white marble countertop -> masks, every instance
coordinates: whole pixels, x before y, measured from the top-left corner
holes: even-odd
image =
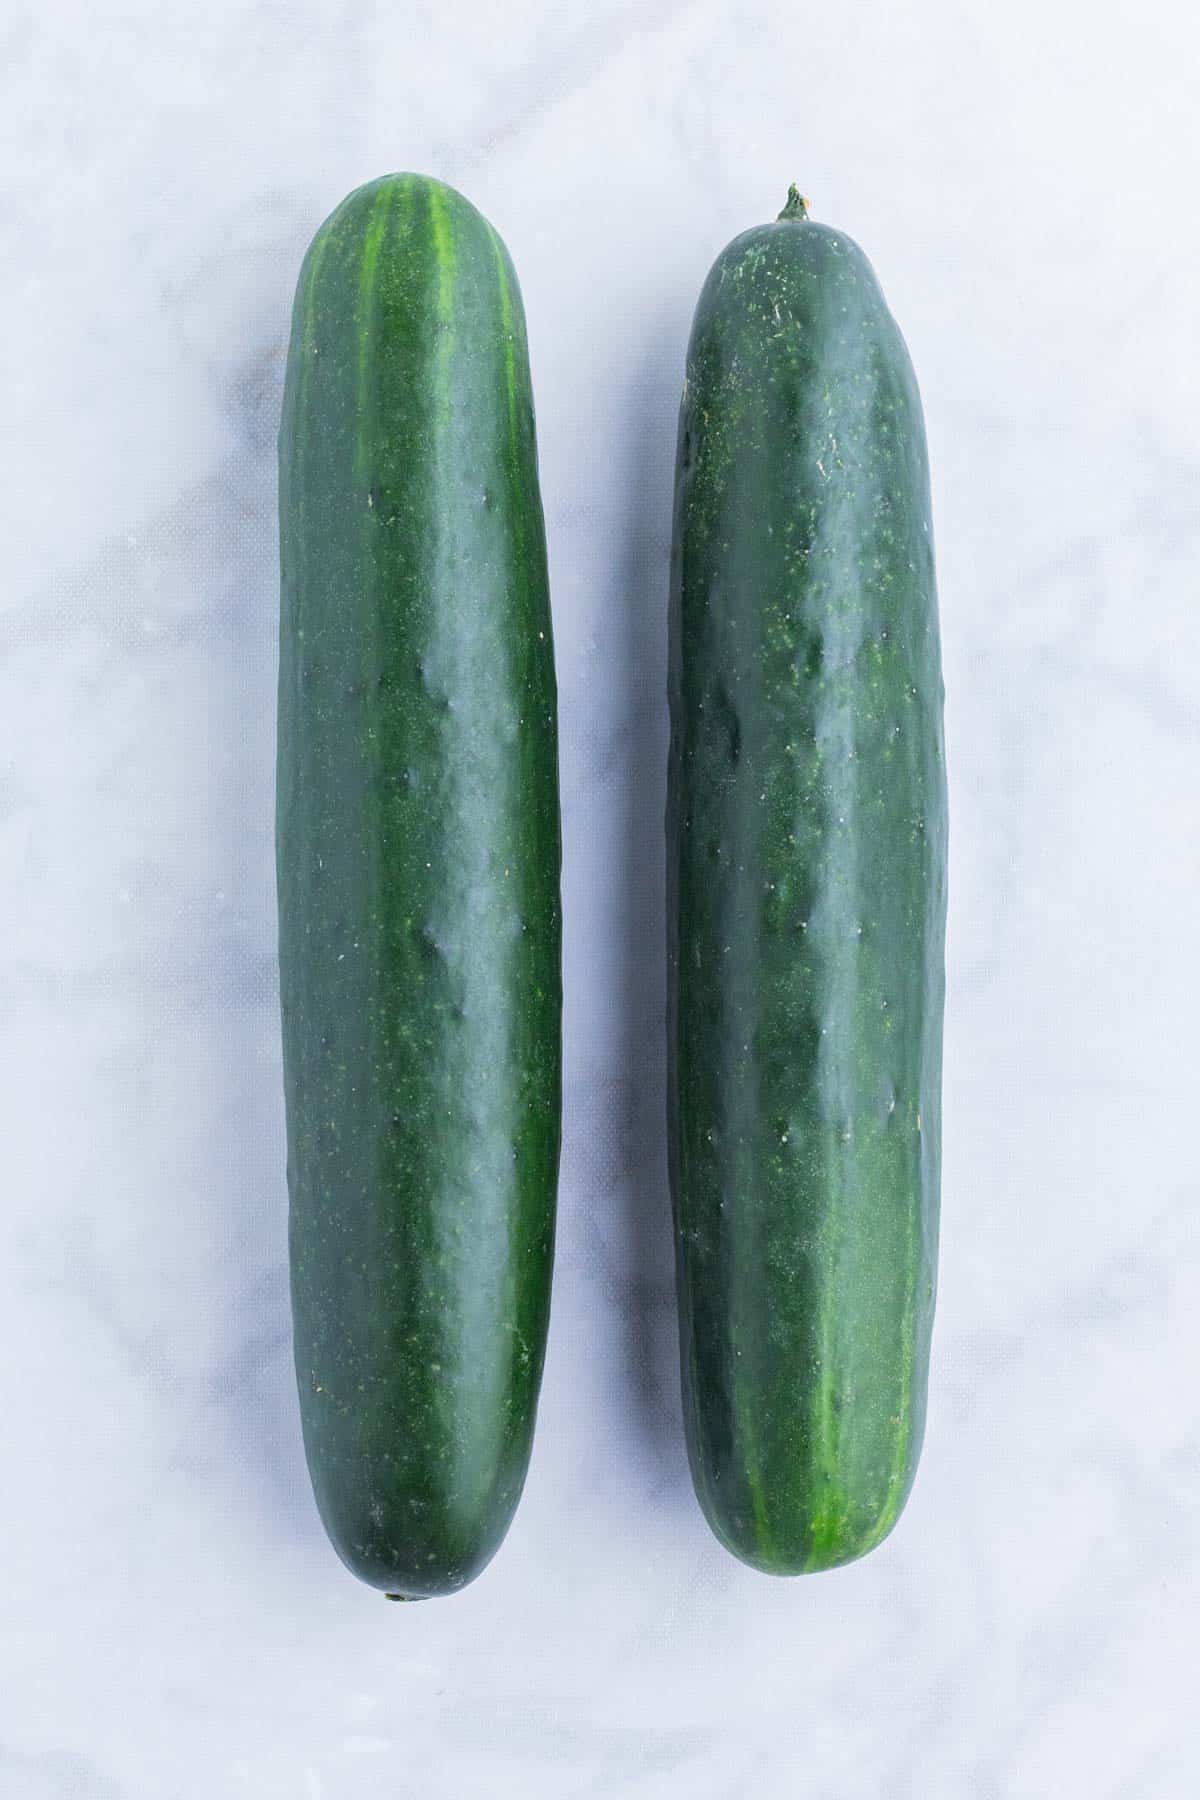
[[[1195,1694],[1200,1602],[1197,1045],[1200,986],[1200,432],[1199,24],[1182,6],[781,4],[518,0],[492,7],[9,0],[0,29],[1,170],[0,983],[0,1541],[0,1789],[6,1800],[741,1800],[1188,1800],[1200,1790]],[[289,1351],[272,850],[276,581],[274,440],[291,291],[307,238],[349,187],[400,166],[459,184],[503,231],[521,276],[532,339],[559,665],[565,822],[566,1116],[554,1313],[535,1462],[514,1530],[489,1572],[453,1601],[397,1609],[348,1578],[321,1536],[302,1464]],[[794,1583],[758,1577],[718,1549],[691,1498],[680,1431],[663,1147],[662,904],[666,567],[676,406],[689,316],[707,266],[729,236],[777,212],[791,178],[871,255],[910,343],[927,402],[940,559],[953,811],[943,1260],[927,1452],[908,1512],[891,1541],[860,1566]]]

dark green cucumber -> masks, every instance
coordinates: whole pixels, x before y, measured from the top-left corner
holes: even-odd
[[[911,1487],[923,1432],[936,1266],[947,825],[940,665],[926,451],[919,393],[904,344],[865,256],[844,234],[809,221],[795,189],[779,221],[741,234],[718,258],[698,303],[689,350],[679,435],[672,576],[668,830],[669,1132],[687,1441],[697,1495],[719,1539],[751,1565],[780,1574],[833,1567],[870,1551],[893,1526]]]
[[[336,1550],[362,1580],[409,1599],[455,1591],[483,1568],[506,1532],[527,1472],[546,1335],[560,1133],[560,855],[555,688],[543,523],[523,311],[512,263],[493,228],[461,195],[431,179],[397,174],[355,191],[318,231],[302,267],[295,305],[280,437],[281,615],[277,808],[277,855],[294,1339],[305,1446],[319,1511]]]

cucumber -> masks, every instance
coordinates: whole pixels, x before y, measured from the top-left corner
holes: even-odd
[[[845,234],[810,221],[794,188],[780,220],[739,235],[718,258],[701,293],[690,342],[679,432],[672,567],[668,829],[668,1112],[686,1432],[696,1494],[718,1538],[751,1566],[781,1575],[834,1567],[871,1551],[894,1525],[912,1484],[923,1433],[938,1231],[947,825],[940,663],[926,450],[920,400],[908,354],[866,257]]]
[[[421,1598],[460,1589],[495,1553],[517,1505],[529,1460],[547,1328],[560,1131],[560,852],[555,687],[544,536],[524,316],[513,265],[493,228],[461,195],[432,179],[396,174],[354,191],[316,233],[296,291],[279,445],[282,595],[277,778],[277,875],[295,1353],[305,1448],[318,1508],[332,1544],[356,1576],[396,1597]]]

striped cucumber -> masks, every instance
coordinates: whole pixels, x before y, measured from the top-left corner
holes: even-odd
[[[361,1579],[405,1599],[452,1592],[481,1570],[503,1537],[521,1492],[530,1453],[547,1326],[560,1126],[560,857],[555,688],[544,537],[523,311],[512,264],[494,229],[459,193],[431,179],[398,174],[356,190],[323,224],[307,253],[296,296],[279,445],[282,601],[278,731],[277,866],[295,1351],[306,1452],[320,1514],[339,1555]]]
[[[844,234],[811,221],[795,189],[778,222],[744,232],[718,257],[698,303],[689,349],[679,437],[672,578],[668,829],[669,1127],[686,1427],[696,1493],[718,1537],[749,1564],[781,1575],[831,1567],[867,1553],[889,1532],[908,1496],[922,1440],[936,1268],[947,824],[940,665],[925,437],[918,391],[906,349],[865,256]]]

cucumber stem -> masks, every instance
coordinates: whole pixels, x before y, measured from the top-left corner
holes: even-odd
[[[779,220],[797,219],[801,220],[808,217],[808,200],[800,194],[797,186],[794,182],[789,185],[787,199],[784,208],[778,216]]]

